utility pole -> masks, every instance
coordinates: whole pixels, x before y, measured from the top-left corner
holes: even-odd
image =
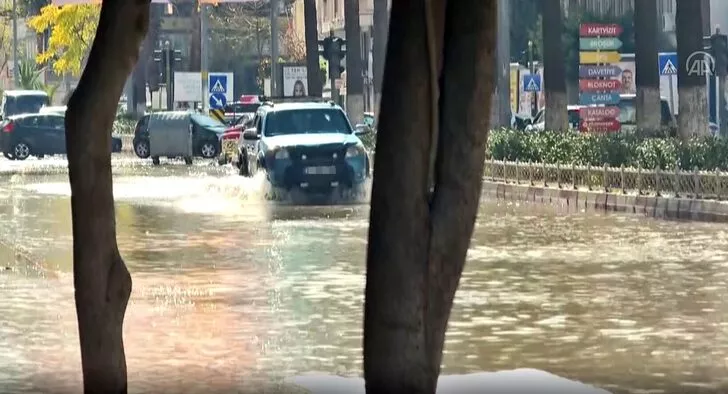
[[[278,72],[279,44],[279,34],[278,17],[280,9],[279,4],[279,0],[270,0],[271,14],[270,12],[271,35],[271,85],[271,96],[275,97],[281,95],[278,90],[278,83],[279,77]]]
[[[17,0],[12,0],[12,9],[13,17],[12,21],[13,25],[13,71],[14,85],[16,89],[19,87],[19,72],[18,63],[19,59],[18,50],[17,11]]]
[[[374,111],[378,114],[382,88],[382,83],[386,53],[386,45],[388,33],[388,22],[389,18],[388,11],[388,0],[373,0],[373,42],[372,55],[373,75],[374,97]]]
[[[200,107],[205,114],[208,110],[208,99],[207,95],[208,89],[208,47],[207,43],[208,39],[208,8],[207,4],[200,4],[200,19],[201,17],[200,26],[200,62],[201,90],[200,100],[201,99]]]
[[[346,109],[350,119],[355,124],[363,121],[364,104],[363,89],[363,68],[361,50],[361,34],[359,8],[359,0],[344,0],[345,26],[345,34],[347,45],[346,66],[347,72],[346,77]]]
[[[341,60],[340,55],[340,51],[334,42],[338,42],[334,38],[334,33],[331,29],[329,38],[330,37],[332,45],[330,46],[329,63],[329,71],[331,91],[331,99],[337,104],[341,105],[340,93],[339,89],[336,85],[336,80],[339,79],[341,74],[340,69],[340,64]]]

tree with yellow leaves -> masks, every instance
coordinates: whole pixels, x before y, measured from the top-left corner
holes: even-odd
[[[40,64],[50,64],[54,72],[59,75],[69,73],[74,76],[80,75],[82,68],[95,35],[99,19],[100,5],[68,5],[60,6],[48,5],[41,9],[40,14],[30,19],[29,24],[36,32],[41,33],[49,29],[51,32],[46,51],[38,55],[36,60]]]

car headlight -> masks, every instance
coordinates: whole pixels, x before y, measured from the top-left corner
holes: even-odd
[[[367,153],[366,152],[363,147],[364,146],[356,145],[348,148],[346,152],[346,158],[351,158],[356,157],[363,156]]]
[[[290,157],[287,149],[282,148],[275,151],[275,153],[274,158],[278,160],[284,159],[288,159]]]

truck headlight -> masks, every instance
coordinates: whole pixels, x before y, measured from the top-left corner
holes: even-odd
[[[274,158],[278,160],[284,159],[288,159],[290,157],[289,154],[288,150],[284,148],[281,148],[275,152]]]
[[[363,156],[367,153],[366,152],[362,146],[356,145],[348,148],[346,152],[346,158],[350,158]]]

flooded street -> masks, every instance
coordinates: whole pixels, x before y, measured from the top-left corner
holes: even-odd
[[[125,340],[131,392],[210,392],[204,387],[246,387],[312,371],[349,376],[361,375],[361,335],[365,257],[369,207],[365,204],[323,207],[284,206],[263,200],[259,181],[237,177],[232,171],[201,163],[191,167],[177,164],[158,167],[123,159],[114,165],[119,247],[134,279],[133,291],[125,322]],[[443,372],[448,374],[530,367],[618,392],[654,389],[672,392],[722,387],[728,372],[728,228],[720,225],[647,220],[639,216],[566,214],[548,207],[504,205],[484,200],[448,331]],[[78,390],[82,381],[73,297],[69,190],[64,161],[31,161],[0,173],[0,386],[0,392],[18,392]]]

